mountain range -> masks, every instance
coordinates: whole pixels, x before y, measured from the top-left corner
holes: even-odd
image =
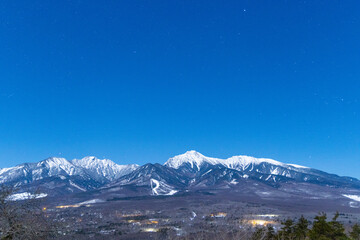
[[[26,163],[18,165],[14,167],[0,169],[0,184],[9,184],[20,190],[35,191],[42,191],[48,194],[53,195],[78,192],[82,192],[98,188],[112,181],[137,169],[139,166],[135,164],[125,165],[119,165],[110,160],[106,159],[101,160],[95,157],[86,157],[82,159],[76,159],[69,161],[64,158],[52,157],[36,163]]]
[[[156,196],[160,195],[171,196],[204,192],[211,194],[225,193],[240,196],[255,196],[262,199],[273,199],[279,197],[290,199],[330,199],[340,200],[341,204],[356,208],[360,208],[360,182],[357,178],[344,177],[303,166],[282,163],[271,159],[245,156],[235,156],[225,159],[207,157],[193,150],[171,158],[162,165],[149,163],[141,166],[135,164],[125,165],[119,165],[108,159],[101,160],[95,157],[87,157],[70,161],[63,158],[52,157],[37,163],[26,163],[10,168],[0,169],[0,184],[7,184],[15,187],[18,193],[28,196],[35,192],[39,192],[44,196],[51,197],[62,196],[80,193],[87,193],[88,198],[101,198],[105,201],[110,199],[139,196]]]

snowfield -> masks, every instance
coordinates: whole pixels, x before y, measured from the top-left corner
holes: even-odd
[[[48,195],[44,193],[36,194],[32,194],[28,192],[23,192],[25,193],[19,193],[11,195],[7,198],[7,200],[12,201],[17,201],[21,200],[34,199],[43,198],[47,196]]]
[[[358,195],[351,195],[343,194],[344,197],[351,199],[355,201],[356,201],[360,202],[360,196]]]
[[[171,186],[170,186],[166,184],[155,179],[150,179],[150,183],[152,191],[152,195],[173,195],[179,191],[174,190]]]

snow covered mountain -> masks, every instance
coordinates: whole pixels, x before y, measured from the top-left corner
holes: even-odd
[[[207,164],[214,165],[220,164],[222,160],[220,159],[215,158],[207,157],[198,152],[191,150],[192,151],[188,151],[185,153],[171,158],[164,164],[165,166],[177,169],[181,167],[181,166],[188,165],[190,168],[195,169],[198,171]]]
[[[252,178],[264,182],[273,183],[293,181],[302,182],[307,182],[317,184],[341,187],[360,187],[360,181],[354,178],[346,177],[341,177],[334,174],[330,174],[314,169],[298,165],[281,163],[275,160],[264,158],[257,158],[246,156],[235,156],[225,159],[207,157],[193,150],[169,159],[164,165],[165,166],[172,168],[194,179],[201,177],[206,172],[214,168],[214,166],[220,166],[223,168],[236,170],[244,176]]]
[[[119,165],[107,159],[101,160],[94,157],[87,157],[77,160],[69,161],[64,158],[52,157],[36,163],[25,163],[14,167],[8,168],[0,169],[0,184],[6,184],[11,185],[18,189],[29,191],[37,190],[54,195],[59,194],[78,192],[82,192],[98,188],[105,184],[133,171],[139,166],[135,165]]]
[[[290,192],[298,194],[307,194],[312,198],[316,192],[307,193],[309,189],[321,188],[328,190],[338,189],[338,193],[342,197],[356,194],[360,192],[360,181],[354,178],[343,177],[306,167],[283,163],[270,159],[245,156],[236,156],[225,159],[207,157],[195,151],[189,151],[183,154],[170,158],[164,165],[158,164],[147,164],[140,166],[135,164],[125,165],[119,165],[107,159],[102,160],[95,157],[86,157],[69,161],[63,158],[52,157],[37,163],[26,163],[10,168],[0,169],[0,184],[10,184],[19,189],[19,193],[32,193],[38,190],[49,197],[63,195],[70,193],[96,192],[101,195],[117,198],[136,196],[178,195],[201,191],[220,191],[230,190],[234,192],[253,193],[260,192],[257,188],[261,187],[263,192],[286,191],[281,193],[286,195]]]
[[[251,167],[265,163],[285,168],[296,169],[308,169],[308,167],[301,166],[292,164],[286,164],[279,162],[275,160],[264,158],[256,158],[248,156],[234,156],[227,159],[221,159],[217,158],[207,157],[198,152],[192,150],[182,154],[171,158],[163,165],[173,168],[178,169],[185,165],[190,165],[190,167],[199,170],[203,167],[207,165],[221,165],[231,169],[244,170]]]
[[[21,164],[15,167],[0,169],[0,183],[11,182],[18,182],[18,185],[29,183],[38,180],[49,177],[60,176],[64,177],[67,176],[71,176],[75,175],[79,176],[88,177],[85,172],[81,169],[76,167],[64,158],[52,157],[36,163],[27,163]]]
[[[170,158],[164,165],[156,164],[146,164],[110,183],[100,189],[92,198],[106,198],[111,200],[142,196],[173,195],[179,196],[203,193],[212,195],[217,194],[233,195],[234,200],[238,197],[247,198],[276,199],[280,196],[286,199],[304,197],[308,199],[325,199],[330,196],[341,199],[348,205],[348,201],[343,197],[356,193],[360,193],[360,181],[354,178],[342,177],[306,167],[282,163],[271,159],[242,156],[236,156],[225,159],[207,157],[195,151],[189,151],[183,154]]]
[[[160,164],[145,164],[129,174],[124,176],[113,182],[107,186],[111,188],[120,186],[127,189],[127,191],[133,190],[132,195],[140,195],[145,193],[145,195],[172,195],[179,191],[177,190],[184,189],[188,184],[188,178],[182,175],[175,170],[167,167]]]
[[[0,169],[0,184],[7,184],[13,186],[21,191],[33,192],[40,191],[50,195],[56,195],[84,191],[97,188],[101,185],[96,181],[83,169],[75,166],[64,158],[52,157],[36,163],[26,163],[10,168]]]
[[[119,178],[124,175],[128,174],[136,169],[140,166],[136,164],[123,165],[119,165],[108,159],[102,159],[102,160],[92,156],[88,156],[81,159],[75,159],[71,161],[73,165],[81,168],[87,170],[85,171],[95,179],[102,182],[111,181]]]

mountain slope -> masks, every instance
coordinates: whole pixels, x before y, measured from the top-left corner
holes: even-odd
[[[245,175],[263,182],[273,183],[293,181],[302,182],[307,182],[315,184],[326,185],[337,187],[351,187],[360,188],[360,181],[354,178],[342,177],[306,167],[290,164],[282,163],[271,159],[263,158],[257,158],[246,156],[236,156],[225,159],[213,158],[207,157],[195,151],[189,151],[185,153],[169,159],[164,165],[165,166],[175,169],[191,178],[195,178],[201,175],[202,173],[211,169],[215,166],[221,166],[230,169],[236,170]]]
[[[188,184],[188,179],[179,173],[175,170],[159,164],[145,164],[129,174],[122,177],[108,185],[108,187],[112,188],[121,186],[122,188],[133,189],[140,187],[139,190],[147,195],[171,195],[185,188]],[[138,195],[135,190],[133,194]]]
[[[27,183],[49,177],[58,176],[75,176],[73,175],[82,176],[88,178],[87,174],[81,169],[77,168],[66,159],[62,158],[52,157],[36,163],[29,163],[21,164],[15,167],[3,169],[0,170],[0,183],[5,183],[18,182],[19,185]]]
[[[81,159],[75,159],[71,161],[73,165],[81,168],[87,170],[85,171],[95,179],[102,182],[112,181],[135,170],[139,167],[137,164],[119,165],[108,159],[103,159],[101,160],[92,156],[88,156],[90,157],[85,157]]]
[[[55,195],[78,192],[84,192],[90,190],[96,189],[111,181],[131,172],[137,168],[137,165],[118,165],[109,160],[100,160],[94,157],[88,157],[78,160],[74,160],[71,162],[63,158],[52,157],[36,163],[26,163],[10,168],[0,169],[0,184],[6,184],[11,185],[20,191],[26,191],[30,192],[39,191],[43,192],[49,195]]]
[[[149,196],[190,194],[200,192],[210,192],[214,194],[239,194],[244,197],[250,196],[275,199],[281,196],[285,198],[305,196],[309,199],[324,199],[328,196],[337,197],[344,200],[347,196],[360,195],[360,180],[353,178],[339,176],[303,166],[282,163],[271,159],[242,156],[236,156],[225,159],[207,157],[195,151],[189,151],[183,154],[170,158],[164,165],[158,164],[146,164],[142,166],[135,165],[119,165],[107,159],[100,160],[95,157],[87,157],[70,161],[63,158],[51,158],[35,163],[25,163],[12,168],[0,169],[0,182],[14,186],[18,188],[18,193],[32,193],[38,190],[49,197],[63,195],[67,197],[71,193],[81,193],[85,196],[92,196],[101,199],[124,198],[134,196]],[[322,189],[323,193],[319,193],[317,189]]]

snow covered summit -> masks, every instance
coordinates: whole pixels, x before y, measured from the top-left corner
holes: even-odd
[[[137,164],[121,165],[119,165],[108,159],[99,159],[93,156],[89,156],[81,159],[76,159],[72,160],[72,164],[76,166],[80,167],[84,169],[93,177],[97,179],[103,177],[110,181],[114,180],[133,171],[139,167]]]
[[[199,170],[204,163],[208,163],[212,165],[220,164],[221,160],[222,159],[207,157],[198,152],[191,150],[183,154],[175,156],[176,157],[171,158],[164,164],[165,166],[177,169],[184,164],[190,164],[192,169],[196,167]]]
[[[231,169],[244,170],[250,166],[260,165],[264,163],[285,168],[297,168],[306,169],[307,167],[300,166],[292,164],[286,164],[272,159],[264,158],[258,158],[242,155],[238,156],[234,156],[226,159],[207,157],[196,151],[192,150],[185,153],[171,158],[164,164],[165,166],[177,169],[185,164],[189,165],[193,168],[200,170],[205,163],[211,165],[221,165]]]

